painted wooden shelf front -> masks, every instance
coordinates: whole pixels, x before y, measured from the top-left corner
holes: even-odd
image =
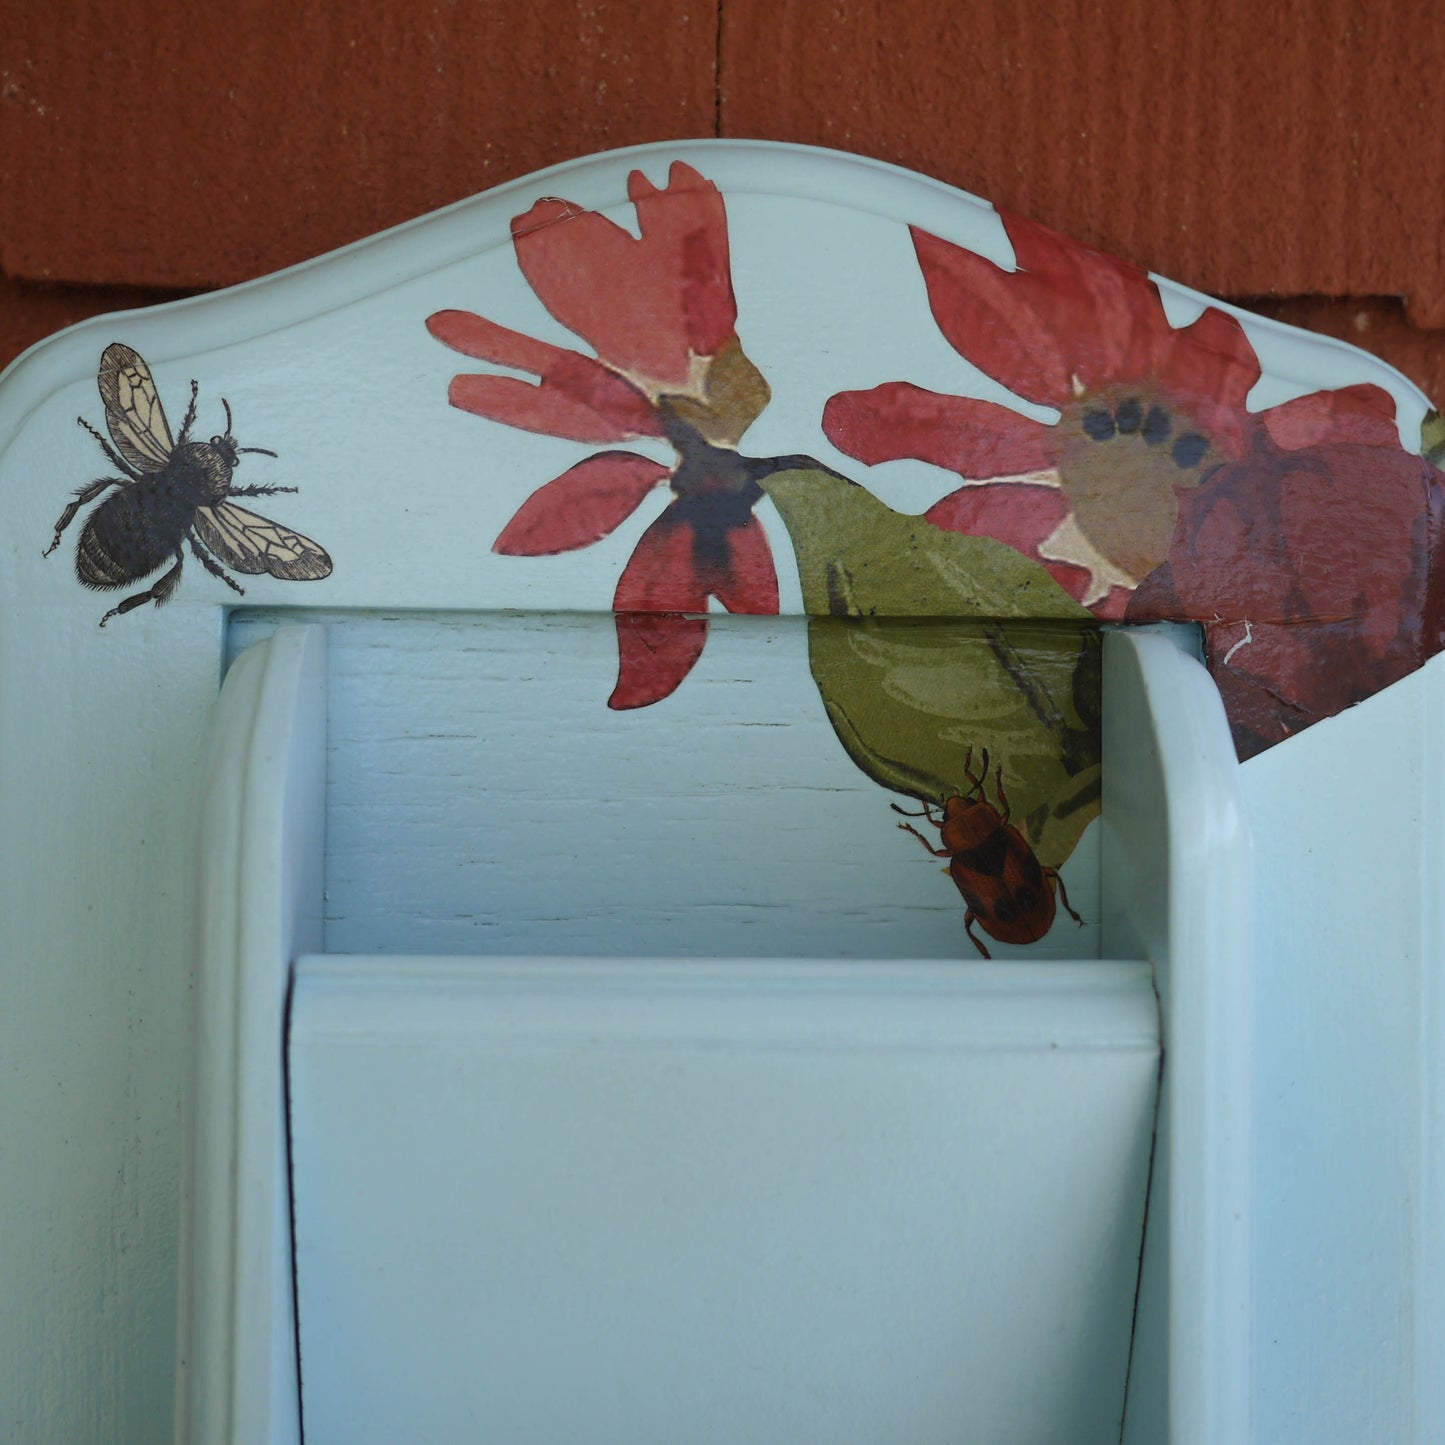
[[[447,1442],[473,1431],[513,1441],[727,1442],[1032,1440],[1117,1443],[1124,1405],[1159,1070],[1158,1012],[1147,963],[1058,965],[1006,963],[582,962],[318,957],[300,962],[289,1045],[300,1337],[307,1440]]]
[[[226,681],[212,734],[202,812],[201,1005],[183,1419],[190,1440],[295,1439],[303,1411],[310,1438],[446,1440],[479,1421],[518,1440],[590,1430],[599,1439],[836,1439],[840,1420],[859,1440],[1015,1433],[1057,1440],[1223,1440],[1248,1435],[1250,1081],[1247,1039],[1199,1020],[1247,1020],[1249,848],[1223,709],[1202,669],[1162,636],[1114,635],[1105,644],[1105,755],[1117,802],[1104,813],[1105,941],[1139,955],[1135,963],[972,964],[893,961],[316,956],[290,961],[319,931],[329,821],[352,804],[326,760],[356,742],[357,717],[330,708],[324,632],[284,626],[242,652]],[[1168,1025],[1168,1105],[1155,1127],[1161,1045],[1156,975]],[[685,944],[693,905],[682,899],[671,930]]]
[[[162,1439],[173,1414],[178,1183],[194,1173],[176,1116],[196,1098],[246,1112],[239,1080],[191,1084],[193,1045],[223,1036],[194,964],[190,811],[207,719],[229,661],[289,619],[326,626],[330,745],[316,778],[327,839],[304,943],[242,930],[282,981],[296,954],[965,960],[1161,957],[1151,941],[1109,947],[1149,848],[1120,864],[1099,811],[1109,775],[1100,623],[1191,623],[1232,733],[1257,849],[1254,922],[1227,897],[1194,907],[1193,938],[1252,928],[1249,996],[1178,1004],[1162,976],[1167,1111],[1194,1046],[1201,1080],[1260,1037],[1254,1192],[1245,1222],[1258,1240],[1247,1409],[1260,1440],[1435,1439],[1445,1407],[1428,1363],[1445,1333],[1438,1232],[1438,939],[1440,618],[1438,421],[1419,392],[1361,353],[1246,317],[919,177],[860,159],[777,145],[691,142],[576,162],[266,281],[174,306],[86,323],[22,357],[0,386],[0,794],[7,802],[0,898],[8,923],[5,1055],[16,1080],[3,1137],[47,1168],[1,1174],[9,1309],[0,1324],[0,1397],[20,1402],[22,1437]],[[180,1419],[201,1397],[223,1422],[246,1396],[197,1389],[195,1291],[182,1289]],[[1217,1399],[1169,1397],[1174,1429],[1211,1430]],[[1201,1359],[1239,1324],[1201,1305]],[[277,1184],[260,1243],[289,1233]],[[266,1430],[288,1417],[285,1391],[266,1397]],[[1177,1306],[1144,1290],[1140,1321]]]

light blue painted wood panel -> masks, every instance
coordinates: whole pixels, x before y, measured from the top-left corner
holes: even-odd
[[[1158,1075],[1157,1015],[1147,965],[719,963],[702,964],[312,958],[299,967],[291,1039],[292,1122],[306,1437],[315,1445],[445,1441],[732,1442],[1116,1442],[1119,1436]]]
[[[612,619],[594,614],[238,614],[229,623],[230,656],[269,633],[283,617],[326,622],[329,660],[326,948],[333,952],[732,956],[974,958],[963,924],[965,904],[944,869],[898,826],[897,795],[875,784],[850,762],[832,730],[808,670],[806,623],[801,619],[715,615],[707,648],[684,689],[654,708],[618,713],[604,706],[616,675]],[[1049,937],[1024,950],[989,942],[998,957],[1097,957],[1099,865],[1092,829],[1063,869],[1069,896],[1086,922],[1079,928],[1060,909]]]

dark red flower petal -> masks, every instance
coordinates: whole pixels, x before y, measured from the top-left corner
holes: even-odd
[[[624,710],[647,706],[666,698],[679,686],[695,664],[704,647],[707,633],[707,618],[661,613],[618,613],[615,618],[619,653],[618,681],[608,701],[609,709]]]
[[[1056,431],[1010,408],[984,401],[938,394],[904,382],[883,384],[868,391],[838,393],[830,398],[824,409],[823,430],[838,449],[870,465],[906,457],[935,464],[971,479],[1024,475],[1054,467],[1058,454]]]
[[[1061,338],[1071,393],[1076,383],[1090,390],[1113,379],[1133,380],[1147,374],[1160,339],[1172,335],[1155,288],[1143,270],[1117,257],[1098,252],[1033,220],[1006,210],[999,212],[1014,252],[1018,290],[1046,318]]]
[[[428,331],[454,350],[494,363],[532,372],[540,378],[540,385],[513,377],[467,374],[455,376],[448,390],[451,405],[526,430],[584,442],[613,443],[643,436],[662,436],[662,428],[647,397],[624,378],[590,358],[517,333],[471,313],[445,310],[427,318]]]
[[[1086,567],[1041,557],[1039,547],[1069,515],[1069,501],[1056,486],[1009,482],[960,488],[938,502],[924,514],[927,520],[940,528],[972,536],[989,537],[1002,542],[1044,566],[1051,576],[1078,601],[1083,602],[1090,590],[1092,575]]]
[[[514,243],[520,268],[547,310],[563,325],[588,341],[607,365],[668,387],[683,388],[690,378],[692,354],[714,355],[735,330],[736,310],[731,287],[725,210],[720,192],[689,166],[673,166],[668,186],[660,191],[635,172],[629,179],[629,193],[638,211],[640,238],[600,214],[548,197],[513,222]]]
[[[1208,308],[1192,323],[1157,339],[1153,357],[1148,358],[1140,375],[1155,379],[1165,391],[1185,400],[1195,423],[1205,432],[1218,452],[1237,456],[1247,450],[1247,438],[1254,423],[1245,410],[1248,395],[1262,375],[1258,358],[1238,318],[1217,308]]]
[[[1201,620],[1352,623],[1363,641],[1383,647],[1405,624],[1418,629],[1429,554],[1429,465],[1399,449],[1335,445],[1282,452],[1262,452],[1220,471],[1211,481],[1181,498],[1180,523],[1169,554],[1175,590],[1188,616]]]
[[[769,545],[762,525],[751,515],[741,526],[728,529],[726,537],[728,564],[725,572],[708,578],[710,590],[729,611],[736,614],[777,614],[779,606],[778,580]]]
[[[1361,645],[1355,622],[1333,622],[1253,625],[1245,645],[1242,625],[1209,624],[1205,625],[1205,657],[1225,705],[1238,753],[1242,761],[1367,698],[1421,665],[1406,637],[1382,653]]]
[[[614,612],[705,612],[707,607],[707,587],[697,571],[693,529],[678,520],[670,506],[644,532],[620,576],[614,598]]]
[[[1130,620],[1191,619],[1205,623],[1209,664],[1227,704],[1241,754],[1246,756],[1371,695],[1420,666],[1430,647],[1425,631],[1434,483],[1433,468],[1403,450],[1343,443],[1280,452],[1265,442],[1245,461],[1223,467],[1209,482],[1182,497],[1179,524],[1167,564],[1140,585],[1127,609]]]
[[[1022,398],[1062,408],[1072,395],[1064,351],[1067,340],[1060,339],[1048,314],[1040,315],[1017,288],[1017,273],[1006,272],[978,254],[944,241],[915,227],[912,234],[935,322],[954,349]]]
[[[1022,217],[1004,214],[1002,218],[1014,248],[1017,269],[1009,273],[981,256],[914,229],[914,239],[935,319],[952,346],[976,365],[1025,399],[1062,408],[1081,392],[1146,375],[1162,338],[1172,333],[1154,287],[1143,272],[1125,262],[1092,251]]]
[[[587,546],[610,534],[672,470],[668,466],[628,452],[603,452],[583,461],[534,492],[512,518],[493,545],[493,551],[504,555],[550,555]]]
[[[671,694],[691,670],[704,648],[707,630],[707,617],[682,615],[706,613],[707,597],[695,567],[692,529],[665,512],[645,531],[619,580],[614,598],[619,654],[619,675],[608,705],[617,711],[648,705]]]
[[[1259,417],[1278,446],[1293,449],[1309,447],[1324,443],[1354,443],[1399,450],[1400,438],[1395,419],[1395,403],[1390,393],[1373,384],[1359,384],[1335,390],[1314,392],[1264,411]]]

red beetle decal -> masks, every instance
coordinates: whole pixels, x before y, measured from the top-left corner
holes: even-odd
[[[1048,933],[1056,914],[1055,888],[1067,912],[1082,926],[1082,919],[1071,907],[1058,869],[1042,866],[1022,832],[1009,824],[1010,810],[999,767],[995,772],[995,789],[1002,812],[987,800],[985,788],[990,760],[984,750],[981,776],[971,772],[972,752],[970,748],[964,761],[964,774],[970,786],[965,794],[947,797],[940,818],[926,799],[920,812],[910,812],[893,803],[893,809],[907,817],[923,817],[940,830],[943,848],[935,848],[914,825],[901,822],[898,827],[915,835],[932,856],[949,859],[948,871],[968,906],[964,929],[984,959],[992,956],[971,928],[976,920],[994,940],[1019,945],[1035,942]]]

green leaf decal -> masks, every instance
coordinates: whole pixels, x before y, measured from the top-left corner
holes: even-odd
[[[1068,857],[1100,805],[1099,633],[1096,628],[903,619],[812,619],[809,624],[810,666],[832,726],[855,765],[886,788],[940,805],[950,796],[967,792],[964,767],[971,750],[976,773],[986,749],[990,765],[989,800],[994,802],[998,768],[1015,823],[1045,865],[1058,866]]]
[[[1423,417],[1421,427],[1421,453],[1425,460],[1437,467],[1445,467],[1445,421],[1438,410],[1431,408]]]
[[[895,512],[860,485],[816,465],[776,472],[759,480],[787,525],[797,559],[805,606],[812,616],[900,616],[1093,620],[1090,613],[1068,595],[1042,567],[1000,541],[943,530],[920,516]]]
[[[811,669],[833,729],[858,768],[888,789],[937,804],[968,789],[964,769],[971,751],[976,772],[987,749],[990,764],[989,799],[995,802],[999,768],[1013,821],[1047,867],[1061,865],[1100,805],[1099,638],[1097,623],[1038,565],[1002,543],[944,531],[920,518],[894,512],[861,487],[820,468],[779,473],[761,482],[784,519],[796,549],[809,626]]]

